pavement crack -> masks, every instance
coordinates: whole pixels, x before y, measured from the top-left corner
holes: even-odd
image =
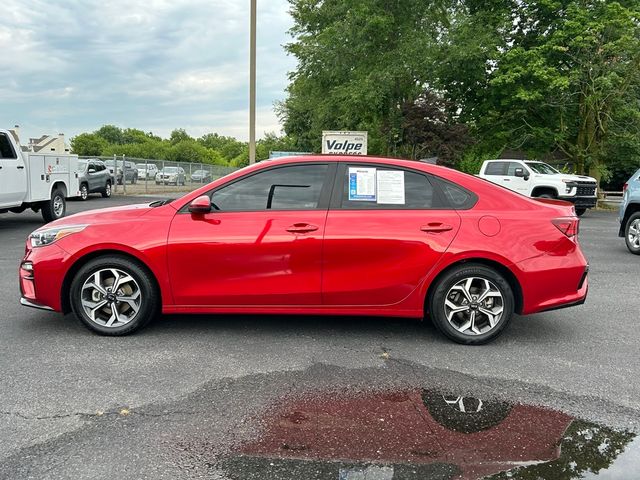
[[[44,415],[28,415],[20,412],[0,411],[0,415],[13,416],[27,420],[46,420],[70,418],[75,417],[88,419],[112,416],[124,417],[129,416],[159,417],[177,415],[196,415],[204,412],[190,411],[169,411],[158,413],[152,413],[129,410],[124,413],[121,408],[113,411],[92,413],[80,412],[64,414]]]

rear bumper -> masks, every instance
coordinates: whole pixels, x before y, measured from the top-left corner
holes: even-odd
[[[524,261],[517,265],[522,272],[521,283],[523,297],[522,314],[530,314],[584,304],[588,293],[588,263],[576,243],[573,252],[568,252],[564,255],[553,255],[549,254]]]

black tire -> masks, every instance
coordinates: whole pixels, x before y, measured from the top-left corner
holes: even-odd
[[[630,216],[625,225],[625,242],[628,249],[631,253],[636,255],[640,255],[640,212],[636,212]],[[635,229],[636,234],[634,236],[632,229]],[[630,233],[632,238],[630,240]]]
[[[51,198],[47,201],[41,203],[41,210],[43,218],[47,223],[58,219],[64,217],[66,210],[66,203],[64,193],[59,189],[55,189],[52,193]]]
[[[557,197],[551,193],[545,192],[537,195],[536,196],[536,197],[541,198],[551,199],[555,199]]]
[[[575,211],[576,211],[576,215],[580,217],[580,216],[584,215],[584,213],[588,210],[585,208],[576,208]]]
[[[433,419],[446,429],[467,434],[477,433],[497,426],[509,415],[512,407],[508,403],[496,400],[482,400],[472,397],[466,397],[454,395],[444,395],[443,393],[424,389],[422,396],[423,402]]]
[[[115,255],[110,255],[93,259],[79,269],[72,281],[70,291],[70,303],[75,316],[88,328],[97,334],[109,336],[121,336],[129,334],[143,327],[158,315],[160,308],[160,296],[151,273],[142,265],[137,262],[126,257]],[[98,309],[94,320],[88,315],[82,304],[83,294],[82,288],[85,283],[98,272],[104,272],[100,278],[105,279],[105,292],[109,281],[109,274],[108,269],[116,269],[131,277],[133,282],[123,283],[123,287],[119,291],[129,288],[130,292],[123,292],[123,295],[130,295],[138,289],[140,293],[140,300],[137,313],[125,302],[119,302],[117,308],[121,310],[119,315],[131,314],[131,318],[121,325],[107,326],[101,323],[113,315],[112,305],[107,304],[102,308]],[[85,297],[85,300],[101,302],[100,301]],[[84,294],[90,296],[88,288]]]
[[[88,198],[89,192],[88,187],[86,183],[83,183],[80,187],[80,199],[84,201],[86,201]]]
[[[105,198],[110,198],[112,194],[111,182],[109,181],[107,181],[107,182],[104,189],[101,192],[102,197]]]
[[[502,275],[495,270],[483,265],[470,263],[460,265],[451,269],[438,279],[431,293],[428,304],[428,309],[431,320],[439,331],[452,340],[460,344],[473,345],[484,344],[494,340],[502,333],[514,314],[514,299],[513,292],[509,284]],[[482,297],[483,289],[490,288],[494,293],[486,298],[484,302],[476,303],[474,297],[470,303],[461,290],[455,290],[454,286],[465,283],[469,279],[474,279],[471,284],[469,296],[475,297],[474,292]],[[445,300],[449,300],[449,304],[468,305],[466,310],[451,314],[452,324],[447,317]],[[482,311],[497,311],[501,305],[502,309],[495,324],[491,326],[488,315]],[[462,328],[470,322],[471,315],[479,320],[474,324],[480,333],[468,332],[469,328]],[[457,325],[462,331],[455,328],[453,324]]]

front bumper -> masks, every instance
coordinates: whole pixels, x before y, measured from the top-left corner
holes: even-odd
[[[559,195],[558,199],[560,200],[567,201],[573,203],[575,207],[582,208],[594,208],[597,204],[597,197],[593,196],[568,196],[564,197]]]
[[[39,304],[35,302],[24,297],[21,297],[20,301],[21,305],[30,307],[43,310],[52,311],[54,309],[48,306]]]
[[[62,311],[61,288],[67,268],[67,264],[70,259],[70,255],[55,243],[50,245],[33,249],[28,246],[26,252],[19,269],[19,281],[21,297],[20,301],[22,305],[40,309],[58,311]]]

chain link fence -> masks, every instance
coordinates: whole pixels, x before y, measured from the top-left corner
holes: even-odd
[[[81,156],[80,159],[94,159],[103,161],[109,170],[112,178],[113,193],[121,193],[133,195],[140,194],[160,194],[164,192],[188,192],[238,169],[234,167],[199,163],[177,162],[127,157],[123,155],[110,157],[100,156]]]

